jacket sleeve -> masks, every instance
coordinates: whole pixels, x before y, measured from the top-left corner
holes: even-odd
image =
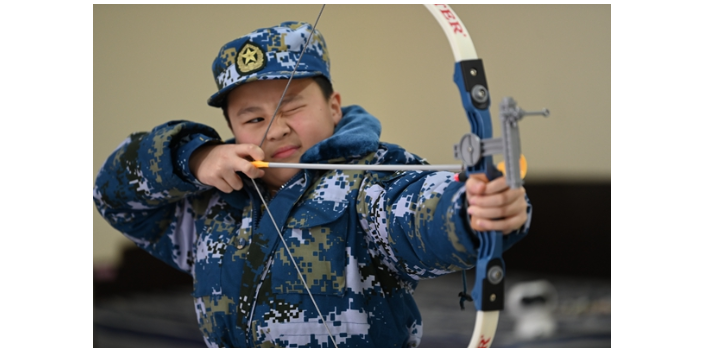
[[[174,121],[158,126],[148,133],[135,133],[129,136],[109,157],[97,175],[93,196],[97,209],[108,223],[142,248],[175,268],[191,273],[195,230],[194,219],[202,215],[207,202],[204,192],[212,188],[199,183],[190,172],[188,162],[192,151],[206,143],[220,140],[218,134],[210,127],[186,121]]]
[[[401,172],[390,175],[371,175],[365,179],[360,189],[357,205],[360,222],[366,233],[385,266],[407,279],[416,280],[435,277],[458,270],[469,269],[476,265],[477,253],[477,245],[469,225],[466,209],[465,183],[454,181],[454,174],[449,172]],[[533,207],[528,203],[528,219],[523,227],[502,238],[504,251],[527,235]]]

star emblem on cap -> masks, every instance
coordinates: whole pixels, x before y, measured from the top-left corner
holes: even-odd
[[[251,42],[247,42],[239,52],[236,60],[237,66],[237,71],[241,74],[247,74],[259,71],[266,66],[266,58],[262,48]]]

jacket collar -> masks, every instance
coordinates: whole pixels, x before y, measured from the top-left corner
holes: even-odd
[[[301,158],[301,163],[339,163],[350,158],[365,155],[378,149],[381,127],[380,122],[361,107],[356,105],[341,108],[343,116],[336,127],[332,136],[320,142],[312,147],[303,154]]]

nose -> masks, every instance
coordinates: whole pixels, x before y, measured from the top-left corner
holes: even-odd
[[[290,128],[283,117],[279,115],[275,117],[270,126],[266,136],[267,140],[276,140],[286,136],[290,133]]]

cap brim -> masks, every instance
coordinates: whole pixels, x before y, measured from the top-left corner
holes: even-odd
[[[230,92],[237,87],[249,82],[264,80],[287,79],[291,78],[291,71],[279,71],[275,72],[271,72],[261,75],[255,75],[245,76],[241,79],[223,88],[209,98],[207,102],[209,106],[221,108],[223,105],[225,99]],[[298,71],[293,74],[295,79],[312,77],[317,76],[325,76],[324,72],[316,71]]]

